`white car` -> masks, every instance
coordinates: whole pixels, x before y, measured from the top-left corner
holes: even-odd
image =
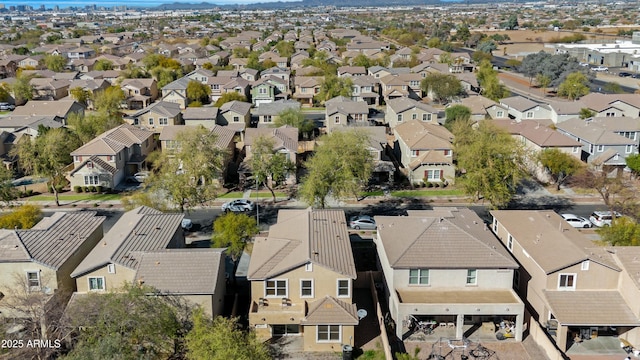
[[[561,214],[565,221],[567,221],[572,227],[577,228],[589,228],[592,226],[591,222],[587,219],[583,217],[578,216],[574,214]]]
[[[252,201],[245,199],[238,199],[228,202],[224,203],[220,209],[224,212],[249,212],[254,211],[255,205]]]
[[[608,226],[611,226],[612,220],[612,213],[609,211],[594,211],[591,215],[589,219],[592,224],[598,227]],[[615,217],[618,218],[622,216],[619,212],[615,212]]]
[[[591,68],[592,71],[601,72],[608,71],[609,69],[608,67],[604,66],[601,65],[601,66]]]
[[[133,177],[136,181],[141,182],[143,182],[147,180],[149,176],[149,172],[143,171],[144,172],[139,172],[133,175]]]

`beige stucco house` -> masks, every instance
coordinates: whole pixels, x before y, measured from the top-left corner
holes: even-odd
[[[405,97],[388,100],[387,103],[385,117],[385,121],[391,129],[404,122],[412,120],[418,120],[435,124],[437,123],[439,111],[431,106],[427,104]]]
[[[249,323],[260,339],[276,338],[285,335],[302,337],[304,351],[341,351],[342,345],[348,343],[354,335],[354,328],[358,323],[356,304],[352,304],[353,282],[357,276],[344,214],[343,210],[314,210],[310,208],[303,210],[279,210],[277,224],[270,226],[269,236],[256,238],[247,277],[251,284],[251,303],[249,311]]]
[[[366,102],[362,101],[354,101],[349,98],[338,96],[326,101],[325,104],[326,108],[325,113],[325,125],[328,133],[339,127],[369,126],[370,124],[368,117],[369,112],[369,108]]]
[[[181,108],[179,104],[165,101],[159,101],[135,113],[125,117],[125,120],[130,124],[150,130],[156,133],[160,133],[163,127],[183,124]]]

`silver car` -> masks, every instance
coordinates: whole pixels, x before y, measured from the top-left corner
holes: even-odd
[[[359,230],[361,229],[366,230],[376,230],[377,226],[374,219],[370,216],[366,215],[360,215],[351,217],[349,223],[349,228]]]
[[[252,201],[245,199],[238,199],[228,202],[224,203],[220,209],[224,212],[251,212],[255,210],[255,205]]]
[[[592,226],[591,222],[587,219],[583,217],[578,216],[574,214],[561,214],[565,221],[567,221],[572,227],[577,228],[589,228]]]

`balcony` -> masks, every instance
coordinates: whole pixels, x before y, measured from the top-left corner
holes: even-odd
[[[287,298],[259,298],[257,301],[255,300],[251,303],[249,315],[249,320],[250,324],[280,324],[299,323],[306,313],[307,305],[305,301],[293,301]]]

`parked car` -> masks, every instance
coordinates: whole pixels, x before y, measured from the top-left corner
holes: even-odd
[[[224,212],[250,212],[255,209],[255,205],[252,201],[245,199],[238,199],[228,202],[224,203],[220,209]]]
[[[621,72],[617,75],[620,77],[631,77],[632,75],[631,73],[627,72]]]
[[[366,230],[373,230],[378,229],[374,219],[367,215],[359,215],[351,217],[349,223],[349,228],[359,230],[361,229]]]
[[[0,111],[4,111],[13,110],[15,109],[15,105],[4,102],[0,102]]]
[[[601,72],[608,71],[609,69],[608,67],[601,65],[596,67],[591,68],[592,71]]]
[[[636,79],[639,78],[640,78],[640,74],[634,73],[631,77]]]
[[[191,230],[193,226],[193,224],[192,220],[187,218],[183,218],[181,225],[184,230]]]
[[[591,215],[589,219],[592,224],[598,227],[609,226],[611,225],[612,219],[612,213],[609,211],[594,211]],[[623,216],[617,212],[615,212],[615,218]]]
[[[133,175],[133,179],[134,179],[139,182],[143,182],[147,180],[149,176],[149,172],[145,171],[141,172],[139,172]]]
[[[565,221],[567,221],[572,227],[577,228],[588,228],[592,227],[592,223],[587,219],[583,217],[578,216],[574,214],[561,214]]]

